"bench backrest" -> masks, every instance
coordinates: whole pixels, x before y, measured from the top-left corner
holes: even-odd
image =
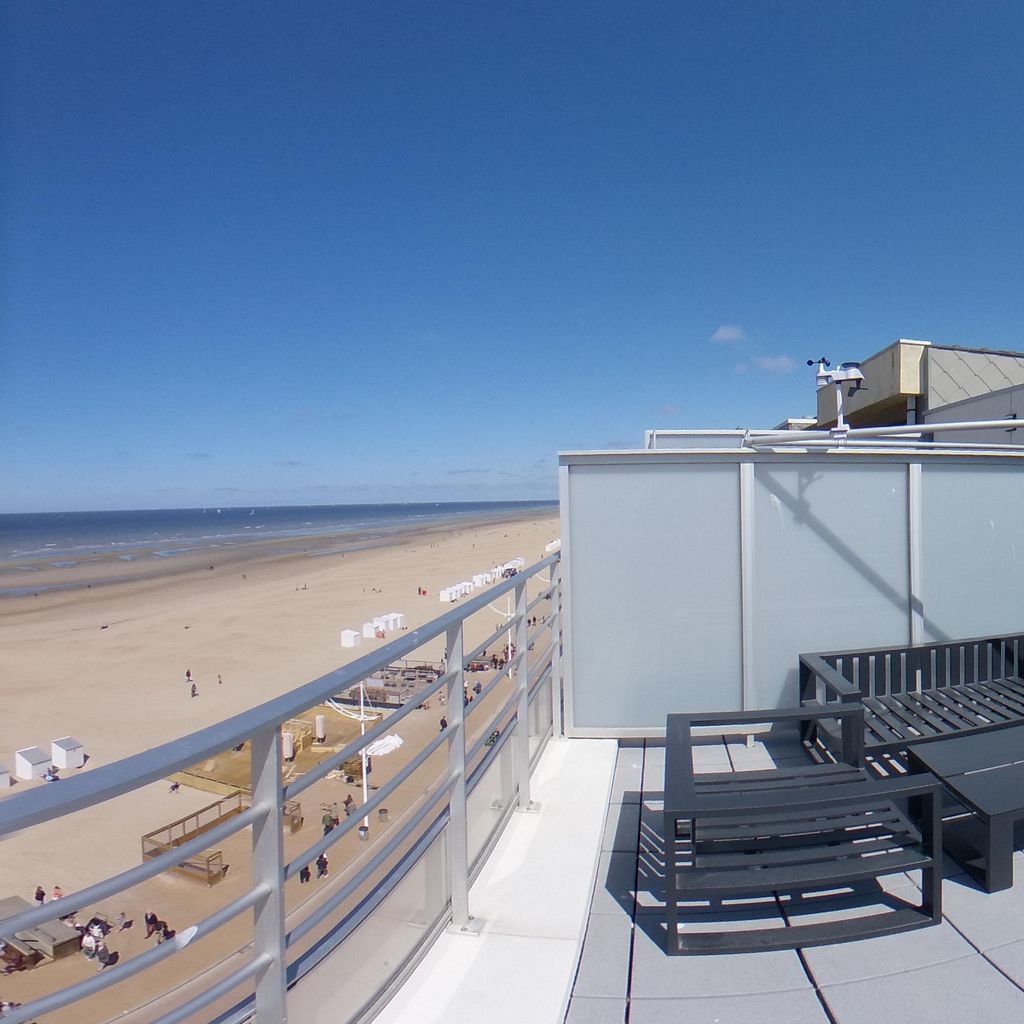
[[[859,697],[877,697],[986,682],[1018,676],[1024,667],[1024,634],[1009,634],[929,644],[800,655],[801,697],[810,698],[814,675],[824,675],[828,669],[856,691]]]

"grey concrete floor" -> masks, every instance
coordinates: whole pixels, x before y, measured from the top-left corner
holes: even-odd
[[[1016,884],[1010,890],[988,895],[946,858],[942,925],[901,934],[802,950],[711,956],[666,957],[662,876],[661,817],[664,776],[664,747],[650,743],[619,748],[585,941],[566,1020],[567,1024],[869,1024],[961,1024],[971,1020],[1024,1021],[1024,853],[1015,853]],[[744,770],[805,757],[798,749],[719,741],[700,747],[694,757],[699,770]],[[875,892],[839,893],[805,912],[823,916],[861,913],[870,902],[884,903],[888,893],[917,900],[918,874],[890,875]],[[721,916],[721,927],[744,927],[744,914],[739,911]]]

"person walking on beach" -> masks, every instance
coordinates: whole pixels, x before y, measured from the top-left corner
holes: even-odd
[[[442,716],[440,719],[440,732],[444,732],[448,727],[448,723],[446,717]]]
[[[43,905],[45,903],[46,893],[41,886],[37,886],[34,895],[34,899],[39,905]]]
[[[322,817],[323,835],[326,836],[335,828],[334,817],[330,810],[326,810]]]
[[[325,854],[321,853],[316,861],[317,871],[317,880],[328,875],[328,860]]]
[[[191,670],[187,668],[185,674],[186,683],[191,684],[192,682],[192,675]]]
[[[146,925],[146,937],[147,939],[153,935],[157,928],[159,921],[154,912],[147,912],[144,916],[144,921]]]
[[[195,698],[198,694],[196,682],[191,684],[191,698]]]
[[[299,875],[300,883],[305,884],[311,880],[311,870],[309,865],[307,864],[300,870]]]
[[[349,817],[352,815],[353,811],[354,802],[351,794],[347,794],[343,802],[343,806],[346,816]]]

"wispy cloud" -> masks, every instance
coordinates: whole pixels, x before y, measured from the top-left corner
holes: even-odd
[[[301,461],[289,459],[278,459],[280,460],[275,460],[274,465],[282,467],[297,467],[302,465]]]
[[[721,324],[712,334],[709,340],[714,343],[728,345],[734,345],[742,343],[747,340],[747,334],[745,330],[742,326],[735,324]]]
[[[197,452],[193,453],[188,453],[188,458],[198,460],[209,459],[213,457],[211,453],[203,452]]]
[[[446,475],[461,475],[480,474],[491,473],[491,468],[465,468],[463,469],[446,470]]]
[[[792,372],[795,368],[797,364],[795,360],[787,355],[778,355],[776,356],[759,356],[754,359],[754,364],[761,370],[767,373],[774,374],[786,374]]]
[[[676,416],[682,413],[682,407],[677,404],[669,403],[662,406],[659,411],[661,414],[669,416]]]

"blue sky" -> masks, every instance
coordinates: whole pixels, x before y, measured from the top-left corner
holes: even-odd
[[[639,445],[645,427],[764,426],[814,410],[812,356],[861,359],[901,335],[952,344],[1024,349],[1022,133],[1024,7],[1016,3],[575,2],[85,3],[7,0],[0,16],[0,511],[273,503],[555,497],[556,451]]]

